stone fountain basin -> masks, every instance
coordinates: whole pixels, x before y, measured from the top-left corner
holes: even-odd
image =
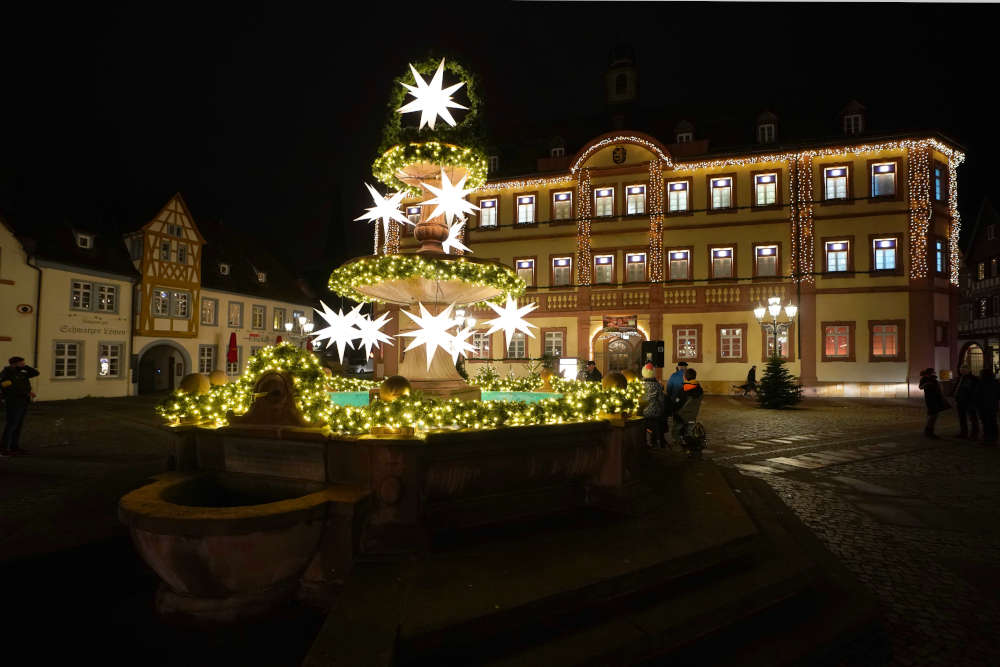
[[[141,556],[175,594],[197,598],[226,598],[259,594],[283,588],[293,589],[318,549],[330,503],[335,492],[321,483],[305,480],[278,479],[263,476],[201,471],[158,475],[155,482],[131,492],[119,501],[119,518],[128,526],[134,543]]]

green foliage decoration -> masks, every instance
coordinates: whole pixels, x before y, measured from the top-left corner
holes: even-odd
[[[802,388],[797,378],[786,368],[783,360],[775,356],[768,361],[763,375],[758,385],[757,397],[761,407],[771,409],[780,409],[794,405],[802,400]]]

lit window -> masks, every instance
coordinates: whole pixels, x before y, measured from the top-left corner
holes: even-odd
[[[171,245],[170,241],[162,241],[160,245],[160,261],[170,261],[171,255]]]
[[[406,216],[409,221],[414,225],[420,222],[421,214],[421,206],[408,206],[406,209]]]
[[[626,187],[626,203],[628,215],[636,215],[645,213],[646,189],[644,185],[634,185]]]
[[[85,249],[89,249],[93,247],[93,236],[86,234],[79,234],[77,237],[77,243],[79,247]]]
[[[568,286],[571,282],[572,258],[568,257],[561,257],[552,259],[552,286]]]
[[[849,241],[835,241],[825,243],[826,261],[826,268],[827,272],[844,272],[848,271],[848,263]]]
[[[756,275],[770,277],[777,276],[778,270],[777,263],[778,247],[774,245],[768,246],[758,246],[755,248],[756,270]]]
[[[614,188],[601,188],[594,191],[595,203],[595,217],[609,217],[614,215]]]
[[[216,366],[216,347],[213,345],[199,345],[199,373],[207,374],[215,370]]]
[[[563,338],[563,332],[559,331],[547,331],[544,337],[544,355],[551,357],[560,357],[564,355]]]
[[[78,378],[80,344],[75,342],[56,342],[54,345],[54,377],[59,378]]]
[[[857,135],[863,131],[863,118],[861,114],[849,114],[844,116],[844,131],[846,135]]]
[[[693,141],[693,132],[683,132],[676,135],[676,143],[689,143]]]
[[[712,250],[712,278],[733,278],[733,262],[734,248],[717,248]]]
[[[117,312],[117,297],[118,289],[116,286],[104,285],[97,286],[97,310],[103,312]]]
[[[257,279],[259,283],[266,283],[267,277],[267,273],[265,272],[258,271],[257,274]]]
[[[534,275],[535,263],[533,259],[516,260],[516,268],[517,276],[526,283],[529,287],[534,286]]]
[[[676,330],[676,355],[679,360],[694,359],[698,357],[698,328],[681,328]]]
[[[646,282],[646,253],[626,253],[626,282]]]
[[[976,269],[976,274],[977,280],[985,280],[985,262],[978,262]]]
[[[776,126],[772,123],[763,123],[757,126],[757,137],[759,143],[771,143],[775,141],[776,135]]]
[[[265,328],[266,316],[266,306],[262,305],[252,305],[252,329],[262,330]]]
[[[825,200],[847,199],[848,195],[848,167],[831,167],[824,169],[824,184]]]
[[[82,310],[91,310],[93,284],[88,282],[78,281],[71,281],[71,309]]]
[[[243,304],[238,302],[229,302],[228,307],[228,326],[232,328],[241,328],[242,326]]]
[[[824,355],[827,357],[840,357],[847,358],[851,355],[849,354],[850,336],[850,327],[845,325],[824,326]]]
[[[480,227],[496,227],[498,222],[497,219],[497,207],[498,199],[492,199],[480,200]],[[419,207],[411,207],[417,209],[418,222],[419,220]]]
[[[230,271],[230,265],[227,263],[219,263],[219,273],[222,275],[229,275]]]
[[[754,176],[755,188],[755,206],[768,206],[776,204],[777,200],[777,174],[773,173],[769,174],[758,174]]]
[[[517,332],[512,335],[507,352],[507,357],[513,359],[523,359],[527,357],[525,333]]]
[[[789,328],[783,327],[777,336],[777,356],[782,359],[789,359]],[[770,359],[775,356],[775,333],[769,330],[764,332],[766,343],[766,358]]]
[[[275,307],[273,310],[272,325],[272,329],[276,331],[283,331],[286,317],[286,309]]]
[[[945,186],[945,169],[943,165],[935,163],[933,171],[933,190],[934,200],[938,202],[944,201],[946,189]]]
[[[170,311],[170,296],[169,292],[162,290],[154,290],[152,295],[151,306],[151,314],[155,316],[160,316],[165,317],[169,315]]]
[[[217,325],[217,315],[218,301],[214,299],[202,297],[201,302],[201,324],[208,325]]]
[[[98,347],[99,351],[98,364],[98,375],[101,377],[115,378],[120,377],[122,350],[122,344],[111,344],[101,343]]]
[[[517,220],[518,224],[529,224],[535,222],[535,195],[517,196]]]
[[[242,352],[243,346],[237,346],[237,360],[233,362],[228,361],[228,356],[227,354],[226,373],[229,377],[239,376],[242,363],[243,354]]]
[[[552,210],[552,220],[569,220],[573,218],[573,208],[572,191],[568,192],[559,192],[553,193]]]
[[[874,270],[879,271],[891,271],[897,268],[896,254],[897,250],[897,242],[895,238],[889,239],[873,239],[874,261]]]
[[[712,209],[715,210],[731,208],[733,206],[732,197],[732,177],[711,179],[710,184],[712,200]]]
[[[669,251],[669,278],[672,280],[685,280],[689,279],[689,261],[690,259],[688,250]]]
[[[945,246],[942,240],[937,239],[934,243],[935,261],[935,271],[940,274],[945,274]]]
[[[720,359],[741,359],[743,356],[743,328],[724,328],[720,329],[719,352]]]
[[[894,324],[892,325],[885,324],[883,325],[873,325],[872,330],[872,355],[878,357],[894,357],[898,356],[898,326]]]
[[[872,165],[871,169],[872,189],[872,197],[886,197],[895,196],[896,192],[896,167],[895,163],[877,163]]]
[[[597,284],[610,284],[614,282],[614,255],[609,254],[605,255],[594,255],[594,282]]]
[[[671,213],[683,212],[688,210],[688,181],[668,182],[668,212]]]
[[[483,331],[477,331],[472,334],[471,343],[475,349],[472,353],[472,358],[481,359],[490,359],[490,335]]]
[[[988,299],[984,297],[979,299],[978,298],[977,309],[977,318],[982,319],[987,317]]]
[[[173,292],[172,296],[173,302],[172,313],[172,317],[188,319],[190,315],[190,295],[185,292]]]

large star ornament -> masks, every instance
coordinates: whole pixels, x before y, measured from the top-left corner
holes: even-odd
[[[381,219],[384,234],[383,239],[388,236],[389,223],[394,220],[404,225],[413,223],[400,212],[399,206],[403,197],[405,196],[405,192],[396,192],[387,199],[369,184],[365,183],[373,199],[375,206],[368,208],[366,213],[354,220],[358,221],[365,220],[375,222]]]
[[[497,331],[504,330],[506,345],[509,348],[513,334],[520,331],[534,339],[534,335],[529,328],[539,328],[522,318],[537,307],[537,303],[529,303],[519,309],[516,301],[507,295],[506,304],[502,307],[490,302],[485,302],[499,316],[486,322],[492,326],[486,334],[491,334]]]
[[[361,319],[360,310],[363,304],[359,304],[345,315],[342,310],[334,311],[321,300],[322,311],[314,309],[329,325],[312,333],[315,345],[326,339],[326,348],[336,344],[341,363],[343,363],[345,351],[353,348],[352,341],[360,336],[355,324]]]
[[[455,249],[469,253],[473,252],[461,242],[461,232],[467,221],[463,219],[462,221],[449,225],[448,236],[442,243],[442,248],[445,253],[450,254],[454,254],[451,249]]]
[[[443,168],[441,174],[441,188],[424,183],[420,183],[437,196],[422,203],[426,205],[434,204],[435,208],[427,219],[431,220],[443,214],[450,227],[454,218],[463,217],[465,213],[471,213],[480,209],[465,199],[467,195],[475,190],[475,188],[463,189],[466,180],[468,175],[463,176],[456,184],[452,184]]]
[[[410,63],[410,68],[417,86],[399,82],[416,98],[396,111],[402,113],[421,111],[419,130],[423,128],[425,124],[434,129],[436,118],[439,116],[454,127],[456,123],[447,108],[467,109],[467,107],[451,101],[451,95],[465,83],[460,82],[442,90],[444,66],[443,58],[429,85],[423,79],[418,71]]]
[[[457,331],[451,338],[449,351],[452,357],[453,363],[457,363],[458,358],[461,354],[474,352],[476,348],[468,340],[476,332],[471,326],[467,326]]]
[[[371,356],[372,349],[378,349],[381,342],[392,346],[391,337],[380,330],[387,322],[388,312],[385,312],[378,318],[374,320],[368,316],[363,316],[359,318],[355,325],[358,331],[358,336],[360,339],[359,350],[362,346],[365,350],[366,358]]]
[[[426,364],[429,371],[433,357],[438,347],[450,353],[454,337],[447,331],[457,325],[451,315],[454,304],[449,305],[437,315],[433,315],[419,302],[420,315],[415,315],[407,311],[400,311],[420,326],[418,330],[397,334],[401,336],[411,337],[414,339],[404,351],[408,351],[421,345],[426,346]]]

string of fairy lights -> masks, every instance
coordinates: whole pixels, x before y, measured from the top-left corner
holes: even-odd
[[[664,220],[664,188],[663,165],[659,159],[649,160],[649,210],[650,218],[649,241],[647,269],[649,280],[657,282],[664,279],[664,260],[662,239]]]
[[[908,147],[906,153],[908,164],[909,222],[910,246],[910,277],[914,279],[926,278],[928,272],[928,235],[930,227],[931,206],[930,197],[930,149],[923,145]]]
[[[592,270],[591,229],[593,210],[591,175],[589,167],[578,171],[579,213],[577,228],[578,285],[590,285],[592,281]]]
[[[618,144],[628,144],[639,145],[651,152],[669,168],[674,166],[670,156],[663,151],[658,143],[634,134],[606,137],[592,144],[579,156],[570,169],[571,174],[577,172],[590,156],[608,146]]]
[[[812,155],[801,155],[795,158],[796,205],[792,209],[791,215],[795,218],[793,223],[795,243],[798,252],[793,252],[793,261],[796,267],[794,274],[796,281],[811,284],[815,283],[814,270],[814,239],[815,235],[812,198]]]
[[[952,223],[949,236],[950,262],[950,284],[959,286],[959,272],[960,268],[959,249],[960,216],[958,208],[957,181],[957,168],[965,158],[963,154],[956,156],[948,155],[948,162],[949,210]]]

